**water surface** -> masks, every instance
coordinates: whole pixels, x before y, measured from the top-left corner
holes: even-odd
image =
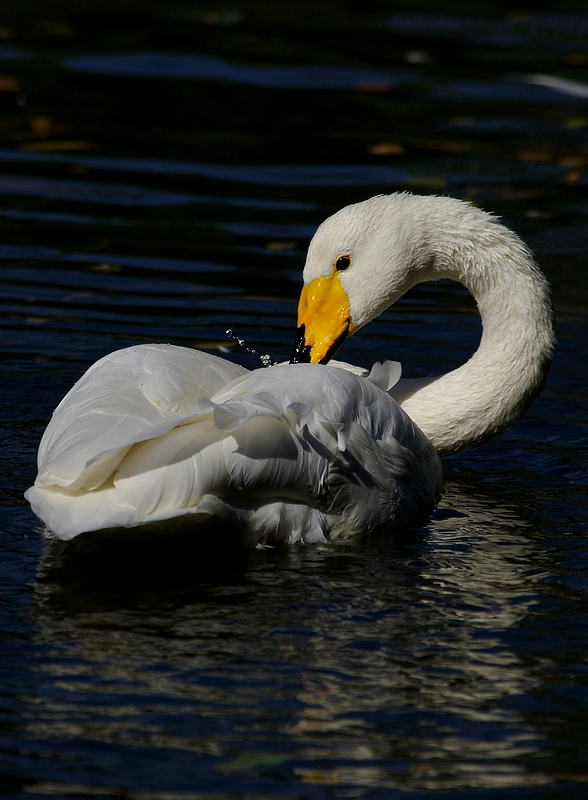
[[[297,798],[580,798],[586,795],[588,694],[587,397],[588,193],[588,25],[583,4],[569,2],[512,12],[497,4],[362,3],[308,2],[217,4],[58,0],[51,4],[5,0],[0,11],[0,375],[2,391],[0,486],[0,786],[5,797],[131,798],[135,800],[215,800]],[[327,546],[227,554],[198,542],[174,541],[101,557],[46,543],[22,494],[34,479],[37,442],[56,403],[92,361],[119,347],[152,340],[202,348],[254,368],[260,361],[225,335],[227,327],[259,353],[285,360],[291,349],[304,250],[319,222],[341,206],[384,192],[405,191],[461,197],[501,216],[532,248],[553,286],[559,336],[558,353],[542,396],[512,430],[483,447],[444,460],[447,494],[427,525],[390,536],[364,536]],[[345,359],[369,366],[377,355],[401,360],[406,376],[430,375],[465,361],[476,347],[481,330],[473,302],[461,287],[442,283],[419,287],[344,346]]]

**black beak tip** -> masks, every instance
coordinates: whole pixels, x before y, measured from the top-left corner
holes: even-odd
[[[310,359],[311,350],[310,346],[305,343],[305,327],[303,323],[297,330],[293,348],[290,360],[290,364],[301,363],[310,363],[311,357]]]
[[[304,323],[297,330],[291,357],[290,364],[301,363],[311,363],[311,346],[306,344],[305,329]],[[329,349],[325,356],[318,362],[322,364],[327,364],[332,357],[349,337],[349,324]]]

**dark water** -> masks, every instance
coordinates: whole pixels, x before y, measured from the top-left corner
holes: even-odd
[[[60,0],[50,3],[3,0],[0,10],[0,403],[0,548],[0,790],[5,797],[130,798],[134,800],[266,800],[302,798],[582,798],[588,793],[588,546],[586,389],[588,260],[588,18],[584,3],[529,4],[404,2],[197,2]],[[229,326],[253,348],[280,360],[289,356],[304,250],[319,221],[346,203],[397,190],[452,194],[497,213],[529,243],[554,287],[560,346],[543,396],[511,431],[484,447],[446,460],[447,494],[429,524],[394,537],[363,537],[329,546],[230,555],[175,542],[164,551],[81,558],[44,541],[21,494],[34,479],[37,442],[55,404],[86,367],[108,351],[136,342],[163,341],[209,349],[252,367],[259,362],[224,335]],[[441,284],[421,287],[345,346],[344,358],[368,365],[379,355],[402,360],[406,375],[424,375],[463,362],[476,346],[480,328],[473,304],[461,288]]]

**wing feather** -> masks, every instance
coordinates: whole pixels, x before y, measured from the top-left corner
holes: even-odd
[[[304,364],[272,367],[249,372],[215,357],[179,348],[144,346],[116,353],[91,368],[59,406],[43,440],[40,478],[27,495],[37,514],[63,539],[87,530],[155,522],[186,514],[231,514],[257,543],[275,538],[312,540],[343,524],[359,530],[410,518],[420,509],[432,507],[442,487],[439,459],[427,439],[382,388],[394,378],[395,367],[376,369],[372,381],[335,367]]]
[[[143,345],[114,352],[95,363],[74,386],[57,407],[41,441],[38,458],[38,482],[42,485],[55,484],[64,487],[78,488],[85,484],[84,470],[93,469],[92,485],[96,484],[101,473],[98,465],[103,462],[106,472],[123,459],[131,446],[139,441],[161,437],[194,412],[200,398],[209,397],[229,382],[248,374],[247,370],[210,354],[171,345]]]

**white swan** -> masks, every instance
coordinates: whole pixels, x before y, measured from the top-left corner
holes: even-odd
[[[136,526],[178,518],[226,522],[247,543],[321,541],[344,532],[410,522],[430,512],[443,488],[439,454],[470,447],[506,428],[523,413],[543,384],[555,344],[548,285],[522,241],[490,215],[456,199],[393,194],[346,207],[322,223],[310,244],[299,308],[299,329],[291,364],[250,371],[207,353],[167,345],[144,345],[115,352],[94,364],[59,404],[45,432],[39,450],[37,480],[25,495],[51,535],[68,540],[86,531]],[[398,364],[376,364],[369,375],[351,367],[324,365],[347,337],[380,314],[416,283],[441,278],[459,280],[473,293],[482,316],[483,333],[479,349],[464,366],[438,378],[400,381]]]

